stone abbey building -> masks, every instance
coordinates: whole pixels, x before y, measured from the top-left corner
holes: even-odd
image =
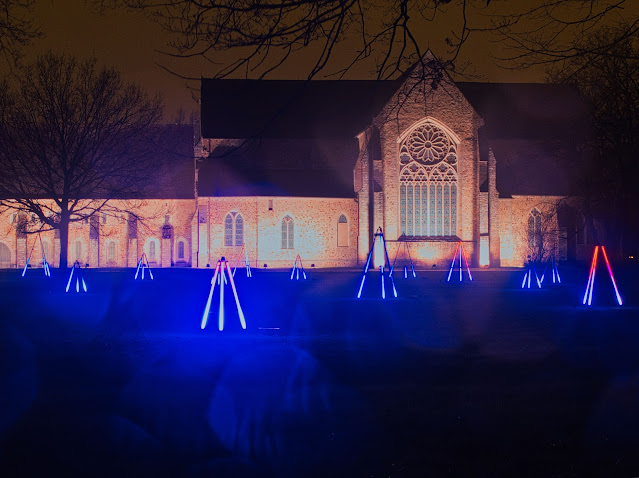
[[[541,84],[455,83],[444,74],[433,80],[433,58],[428,56],[400,79],[385,81],[313,81],[201,80],[201,123],[193,126],[171,126],[176,146],[157,162],[158,184],[152,197],[133,203],[121,200],[123,210],[133,208],[140,221],[127,214],[103,214],[71,226],[69,234],[69,260],[95,267],[134,267],[143,251],[154,267],[208,267],[222,256],[235,261],[243,245],[254,267],[290,267],[299,253],[306,267],[350,267],[364,264],[376,230],[382,227],[392,259],[409,251],[417,267],[446,267],[460,240],[473,266],[502,267],[522,266],[529,255],[551,254],[560,259],[576,258],[585,253],[584,239],[566,198],[572,195],[570,169],[581,160],[587,114],[576,91],[566,86]],[[40,263],[43,249],[52,265],[57,265],[60,245],[54,230],[39,235],[21,233],[17,224],[28,219],[8,210],[0,213],[0,267],[22,267],[32,249],[33,265]]]

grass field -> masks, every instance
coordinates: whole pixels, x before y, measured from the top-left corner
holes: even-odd
[[[40,269],[29,270],[23,279],[18,270],[0,271],[0,476],[81,476],[420,477],[463,476],[508,477],[639,476],[639,282],[636,267],[626,266],[615,273],[625,304],[618,308],[604,267],[598,270],[592,308],[580,305],[588,273],[584,265],[561,268],[563,284],[522,291],[522,270],[473,270],[474,282],[445,282],[445,270],[419,271],[416,280],[395,276],[399,298],[381,300],[379,273],[369,273],[361,299],[355,299],[362,271],[307,270],[308,280],[291,281],[287,271],[256,270],[250,279],[238,268],[237,286],[248,329],[241,329],[230,288],[225,288],[225,330],[217,330],[219,299],[215,295],[208,327],[200,327],[213,270],[154,269],[155,280],[133,281],[134,270],[84,270],[88,293],[64,292],[66,278],[56,269],[48,280]]]

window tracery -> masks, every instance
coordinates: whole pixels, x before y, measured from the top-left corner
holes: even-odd
[[[400,173],[400,225],[401,235],[410,236],[457,236],[457,146],[452,138],[441,128],[428,120],[414,128],[400,144],[399,151]]]

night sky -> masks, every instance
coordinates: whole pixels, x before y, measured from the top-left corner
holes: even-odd
[[[176,63],[157,51],[164,48],[168,37],[159,26],[140,15],[122,10],[108,11],[101,15],[93,11],[89,2],[74,0],[51,0],[38,2],[34,10],[36,21],[45,35],[25,50],[26,61],[30,61],[37,54],[48,49],[67,52],[82,58],[94,55],[105,65],[115,66],[127,80],[138,82],[149,92],[159,91],[163,94],[166,107],[165,120],[172,120],[180,107],[188,113],[198,108],[186,86],[186,81],[163,70],[157,63],[161,63],[192,77],[208,76],[204,63],[200,61],[187,64],[183,61]],[[499,69],[487,53],[496,46],[478,38],[467,46],[463,60],[470,61],[481,79],[492,81],[533,81],[543,81],[543,74],[540,70],[527,72]],[[298,79],[299,72],[293,64],[272,78],[283,78]],[[437,46],[431,45],[436,54]]]

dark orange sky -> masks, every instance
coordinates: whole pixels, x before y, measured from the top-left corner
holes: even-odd
[[[45,36],[27,49],[27,61],[46,49],[68,52],[80,57],[95,55],[102,64],[115,66],[127,80],[137,82],[150,92],[158,91],[163,94],[166,106],[165,117],[168,121],[173,118],[180,107],[189,112],[197,107],[186,86],[186,81],[168,73],[158,66],[155,62],[167,62],[167,58],[156,51],[164,47],[167,37],[160,27],[138,14],[129,13],[122,10],[108,11],[102,15],[95,14],[89,5],[81,0],[41,0],[35,7],[36,20]],[[528,72],[505,70],[496,67],[488,52],[495,47],[486,42],[474,41],[466,46],[464,60],[472,62],[477,72],[489,81],[542,81],[543,77],[540,71]],[[185,65],[180,69],[193,77],[208,76],[204,62],[192,62],[189,66]],[[290,69],[291,74],[295,75],[295,69]]]

